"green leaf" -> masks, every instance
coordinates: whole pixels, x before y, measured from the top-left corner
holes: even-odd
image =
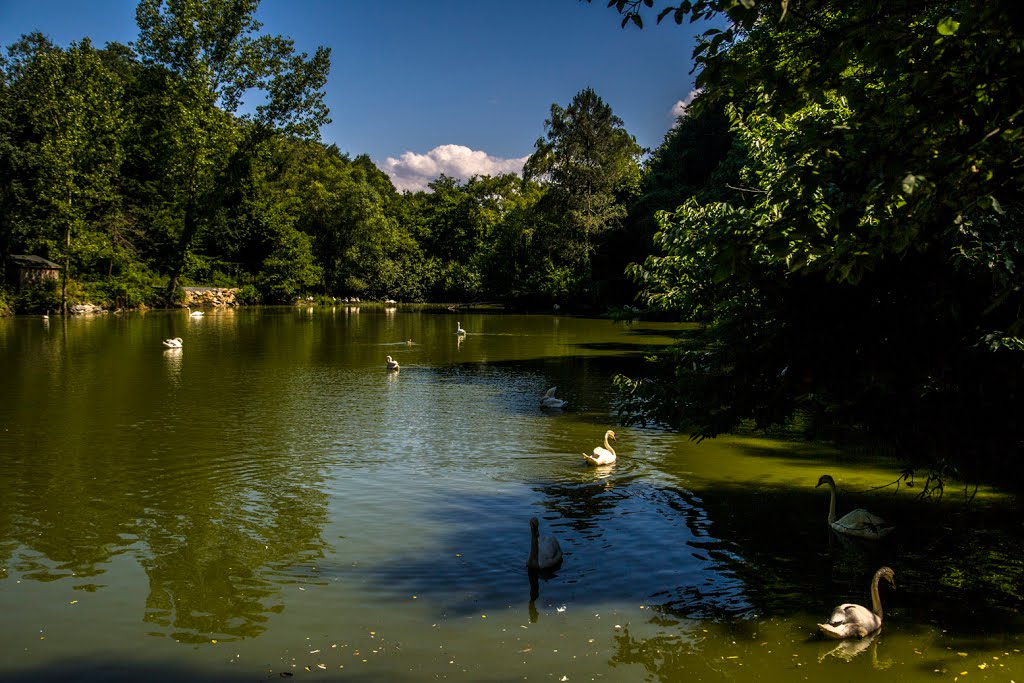
[[[939,34],[946,36],[950,36],[955,35],[959,28],[960,23],[951,17],[944,17],[939,23],[937,29]]]
[[[987,209],[991,209],[1000,214],[1005,214],[1005,210],[994,196],[988,195],[980,199],[979,205]]]
[[[910,196],[916,188],[919,178],[913,174],[908,174],[902,179],[901,187],[903,194]]]

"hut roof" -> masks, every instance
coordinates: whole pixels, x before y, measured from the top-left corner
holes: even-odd
[[[53,269],[61,269],[60,265],[39,256],[33,255],[10,255],[8,260],[15,265],[22,268]]]

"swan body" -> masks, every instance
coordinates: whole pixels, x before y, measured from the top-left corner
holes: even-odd
[[[189,312],[190,317],[200,317],[204,316],[204,312],[202,311],[192,311],[190,307],[186,306],[186,310],[190,311]]]
[[[829,526],[836,532],[868,539],[879,539],[884,538],[896,528],[889,525],[881,518],[863,509],[856,509],[848,513],[841,518],[836,519],[836,486],[833,478],[827,474],[821,476],[815,488],[825,484],[829,486],[831,494],[830,505],[827,520]]]
[[[457,335],[465,335],[466,331],[462,328],[461,327],[461,322],[457,321],[457,329],[455,333]]]
[[[547,408],[560,409],[567,405],[567,401],[558,399],[553,395],[558,387],[552,387],[548,390],[547,390],[540,400],[540,404],[541,408]]]
[[[616,441],[614,430],[608,430],[605,434],[603,447],[599,446],[594,448],[591,456],[583,452],[583,456],[589,464],[597,466],[613,464],[616,460],[617,456],[615,451],[610,445],[609,440]]]
[[[170,339],[166,339],[162,341],[163,345],[169,348],[182,348],[183,344],[183,338],[178,337]]]
[[[392,359],[392,356],[388,355],[386,358],[386,369],[390,371],[393,370],[399,370],[400,366],[398,362]]]
[[[880,579],[885,578],[895,589],[894,571],[885,565],[874,574],[871,584],[871,594],[872,606],[871,610],[857,604],[846,603],[840,605],[835,608],[828,623],[818,625],[819,630],[827,637],[835,639],[862,638],[880,628],[882,624],[883,614],[878,588]]]
[[[531,535],[530,551],[527,562],[528,570],[543,570],[557,568],[563,560],[563,554],[557,539],[553,536],[540,537],[539,532],[539,520],[534,516],[530,521]]]

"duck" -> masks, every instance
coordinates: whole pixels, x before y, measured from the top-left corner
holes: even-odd
[[[457,329],[455,333],[457,335],[465,335],[466,331],[462,328],[461,327],[461,322],[457,321]]]
[[[400,366],[398,362],[392,359],[392,356],[388,355],[386,358],[386,369],[390,371],[394,370],[395,371],[399,370]]]
[[[603,447],[599,446],[594,448],[591,456],[583,452],[583,456],[588,463],[597,466],[613,464],[616,460],[616,452],[611,447],[608,440],[616,441],[614,430],[608,430],[605,434]]]
[[[539,521],[537,517],[532,517],[530,521],[531,539],[529,555],[527,561],[527,568],[532,571],[545,570],[557,568],[562,563],[563,554],[558,541],[554,536],[539,536]]]
[[[163,345],[169,348],[182,348],[183,344],[183,338],[177,337],[176,338],[166,339],[162,341]]]
[[[848,513],[841,518],[836,519],[836,485],[834,479],[826,473],[819,478],[816,488],[826,483],[832,492],[827,520],[828,525],[837,532],[852,536],[875,540],[883,538],[892,532],[896,528],[889,525],[881,518],[863,509],[856,509]]]
[[[186,305],[186,310],[190,311],[189,312],[190,317],[200,317],[204,316],[205,313],[202,311],[192,311],[190,307]]]
[[[872,604],[871,611],[861,605],[847,603],[837,606],[834,610],[828,623],[818,624],[819,630],[827,637],[835,639],[861,638],[878,630],[882,626],[883,615],[878,586],[880,579],[885,578],[895,589],[894,570],[887,566],[882,566],[873,576],[870,588]]]
[[[541,408],[546,408],[559,409],[564,407],[567,405],[567,401],[558,399],[553,395],[558,387],[552,387],[548,390],[547,390],[540,400],[540,404]]]

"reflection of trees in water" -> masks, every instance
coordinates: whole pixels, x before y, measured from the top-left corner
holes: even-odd
[[[725,670],[718,656],[706,656],[700,648],[700,640],[691,634],[677,630],[648,638],[633,638],[628,625],[615,635],[615,651],[608,662],[613,666],[641,665],[647,673],[648,681],[652,678],[662,681],[693,680],[725,680],[733,678],[733,672]]]
[[[321,558],[323,542],[319,535],[327,520],[326,497],[312,488],[296,489],[291,493],[263,486],[254,491],[225,491],[218,497],[182,501],[179,515],[166,515],[146,537],[154,553],[141,561],[151,582],[144,620],[166,629],[182,642],[204,642],[212,636],[243,638],[252,637],[264,631],[268,613],[283,610],[283,603],[270,604],[277,597],[282,581],[278,573],[296,564]]]
[[[41,458],[36,467],[17,468],[18,480],[0,514],[0,559],[26,579],[38,581],[72,580],[76,588],[87,590],[110,588],[87,580],[104,574],[115,557],[129,553],[138,557],[150,580],[144,620],[165,627],[180,640],[202,641],[217,636],[249,637],[262,631],[268,614],[281,608],[272,602],[281,588],[278,572],[323,552],[320,534],[327,517],[327,497],[313,487],[288,484],[296,479],[317,480],[316,465],[301,466],[311,471],[290,472],[291,463],[266,460],[257,468],[240,471],[227,463],[215,463],[208,469],[183,469],[196,459],[186,456],[176,463],[169,454],[161,469],[143,462],[118,462],[118,468],[105,468],[103,462],[76,463],[77,453]]]

